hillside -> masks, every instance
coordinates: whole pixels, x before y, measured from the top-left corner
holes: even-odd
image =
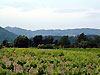
[[[16,37],[18,35],[13,34],[15,33],[10,32],[7,30],[1,27],[0,28],[0,41],[2,42],[4,40],[9,40],[7,41],[13,42],[13,41]]]
[[[95,29],[87,28],[73,29],[59,30],[39,30],[33,31],[19,28],[15,27],[6,27],[5,29],[17,35],[25,35],[31,38],[32,37],[38,35],[49,36],[47,35],[58,36],[71,35],[79,35],[81,33],[85,33],[87,35],[100,35],[100,29]]]
[[[5,29],[17,35],[25,35],[29,37],[33,37],[34,33],[33,35],[33,31],[29,30],[27,30],[15,27],[11,27],[7,26],[9,27],[5,27]]]

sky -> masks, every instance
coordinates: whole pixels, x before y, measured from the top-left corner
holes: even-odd
[[[30,30],[48,29],[66,29],[83,28],[95,28],[100,29],[100,0],[0,0],[0,26],[3,27],[9,26],[14,27],[18,27]]]

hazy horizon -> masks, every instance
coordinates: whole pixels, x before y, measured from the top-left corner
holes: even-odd
[[[68,0],[1,0],[0,3],[0,26],[3,27],[9,26],[13,27],[17,27],[30,30],[34,30],[47,29],[45,30],[52,29],[63,29],[61,30],[67,29],[84,28],[91,28],[100,29],[100,4],[100,0]]]
[[[77,29],[100,29],[98,28],[87,28],[83,27],[85,28],[75,28],[63,29],[36,29],[39,30],[64,30]],[[10,27],[11,28],[18,28],[26,30],[37,31],[35,30],[25,28],[17,27],[10,26],[6,26],[2,28]]]

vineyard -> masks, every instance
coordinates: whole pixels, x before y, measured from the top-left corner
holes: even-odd
[[[29,48],[4,48],[0,50],[0,75],[31,75],[99,75],[100,73],[100,49],[98,48],[89,48],[85,49],[81,48],[79,50],[79,48],[59,49],[45,49]]]

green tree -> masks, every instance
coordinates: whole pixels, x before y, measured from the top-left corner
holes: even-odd
[[[99,47],[100,43],[100,36],[96,35],[94,37],[94,43],[96,47]]]
[[[49,36],[44,39],[44,44],[53,44],[54,38],[53,36]]]
[[[9,43],[8,46],[9,47],[14,47],[14,44],[13,43]]]
[[[40,43],[41,45],[43,43],[43,39],[42,35],[38,35],[34,37],[33,40],[33,44],[36,48]]]
[[[79,46],[79,42],[78,41],[74,41],[76,42],[72,43],[72,47],[74,48],[78,48]]]
[[[80,43],[82,41],[88,41],[88,37],[83,33],[78,36],[78,40],[76,40]]]
[[[81,41],[79,44],[79,48],[87,48],[88,46],[88,42],[86,41]]]
[[[2,46],[8,47],[9,45],[8,40],[4,40],[2,43]]]
[[[19,35],[14,41],[14,46],[20,48],[27,48],[29,45],[29,38],[28,37],[23,35]]]
[[[61,37],[61,38],[59,42],[59,45],[63,46],[65,48],[69,48],[70,46],[70,39],[69,41],[68,36],[65,36]]]
[[[30,38],[29,41],[29,47],[33,47],[33,42]]]
[[[96,35],[94,36],[94,40],[96,43],[100,43],[100,36]]]
[[[0,50],[2,46],[1,45],[0,43]]]
[[[56,40],[53,42],[57,47],[58,45],[58,40]]]
[[[88,47],[91,48],[97,48],[97,44],[96,43],[92,38],[89,38],[88,43]]]

